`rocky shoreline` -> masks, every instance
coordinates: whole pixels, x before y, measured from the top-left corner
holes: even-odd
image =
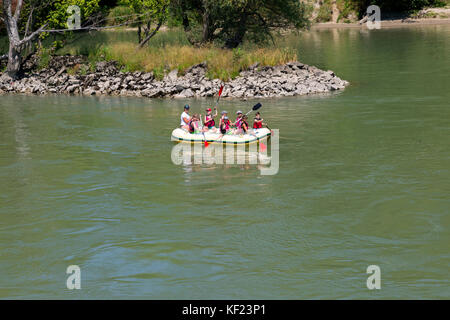
[[[183,75],[179,75],[177,70],[173,70],[161,80],[155,79],[153,73],[137,72],[120,72],[117,62],[113,61],[96,63],[95,72],[74,73],[74,70],[88,70],[88,64],[83,56],[53,56],[48,67],[39,71],[35,71],[33,66],[28,68],[32,70],[25,73],[24,77],[18,80],[12,81],[0,76],[0,94],[32,94],[37,95],[56,94],[89,95],[135,96],[153,98],[179,98],[210,97],[216,95],[223,82],[218,79],[211,80],[206,77],[207,67],[206,63],[195,65],[185,71]],[[226,83],[221,97],[230,98],[266,98],[324,93],[343,89],[350,83],[339,78],[331,71],[326,71],[298,62],[293,62],[283,65],[272,67],[253,65],[248,70],[242,71],[238,77]]]

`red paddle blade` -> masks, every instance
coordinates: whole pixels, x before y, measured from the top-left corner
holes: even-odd
[[[207,147],[209,146],[209,143],[205,140],[204,146]]]
[[[267,150],[267,147],[264,143],[260,142],[259,148],[260,146],[260,151],[263,152]]]
[[[219,98],[221,96],[224,86],[221,86],[218,94]]]

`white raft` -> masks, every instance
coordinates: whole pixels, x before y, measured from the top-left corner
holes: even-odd
[[[192,134],[181,128],[176,128],[172,133],[171,140],[176,142],[199,143],[204,143],[206,138],[207,143],[230,144],[236,145],[241,144],[248,144],[255,143],[261,140],[267,139],[271,135],[271,131],[267,128],[255,129],[250,129],[248,134],[227,134],[223,135],[218,132],[213,133],[213,132],[198,133]]]

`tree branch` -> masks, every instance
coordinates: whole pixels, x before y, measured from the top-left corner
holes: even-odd
[[[21,10],[23,5],[23,0],[18,0],[16,6],[15,12],[14,15],[14,19],[17,21],[19,19]]]
[[[164,19],[161,19],[155,29],[149,34],[148,35],[139,45],[140,49],[141,48],[157,33],[162,25],[164,21]]]
[[[148,33],[150,30],[150,23],[148,20],[147,27],[148,29],[145,30],[146,37],[144,39],[139,45],[140,49],[141,48],[157,33],[164,22],[165,21],[165,17],[163,14],[158,22],[158,24],[156,27],[150,34]],[[167,5],[162,8],[161,12],[163,12],[166,10],[167,6]]]
[[[11,5],[11,0],[3,0],[3,7],[4,13],[7,17],[8,19],[12,18]],[[7,22],[6,20],[5,23]]]
[[[31,26],[32,17],[35,7],[35,6],[34,2],[31,8],[30,13],[28,17],[25,30],[25,34],[23,35],[27,36],[28,35],[30,24]]]
[[[23,39],[19,42],[19,45],[22,45],[28,42],[33,40],[36,37],[42,32],[44,32],[44,31],[47,26],[47,24],[46,24],[42,26],[37,30],[32,33],[28,36]]]

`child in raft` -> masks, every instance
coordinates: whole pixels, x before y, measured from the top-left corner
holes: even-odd
[[[258,129],[263,128],[261,127],[266,124],[263,123],[263,119],[261,117],[260,112],[256,112],[253,125],[253,129]]]
[[[200,130],[199,125],[200,115],[196,114],[194,114],[191,118],[191,119],[188,124],[188,129],[189,133],[194,134],[194,133],[198,133]]]
[[[235,131],[234,129],[233,134],[238,134],[242,132],[241,128],[242,120],[243,113],[240,110],[236,112],[237,116],[236,120],[233,125],[235,127]]]
[[[204,118],[204,126],[203,131],[210,131],[214,132],[218,129],[215,128],[215,122],[214,118],[218,115],[216,107],[214,107],[215,113],[216,114],[212,115],[212,110],[211,108],[207,108],[206,110],[206,114]]]
[[[219,121],[219,130],[223,136],[225,134],[230,130],[231,123],[228,118],[227,113],[227,111],[222,111],[221,113],[221,117]]]
[[[249,126],[247,120],[248,120],[248,116],[247,115],[243,115],[241,119],[241,131],[243,134],[247,134],[249,129]]]
[[[222,118],[221,120],[220,131],[222,135],[223,135],[229,132],[231,123],[230,122],[227,116],[224,116],[222,121]]]

